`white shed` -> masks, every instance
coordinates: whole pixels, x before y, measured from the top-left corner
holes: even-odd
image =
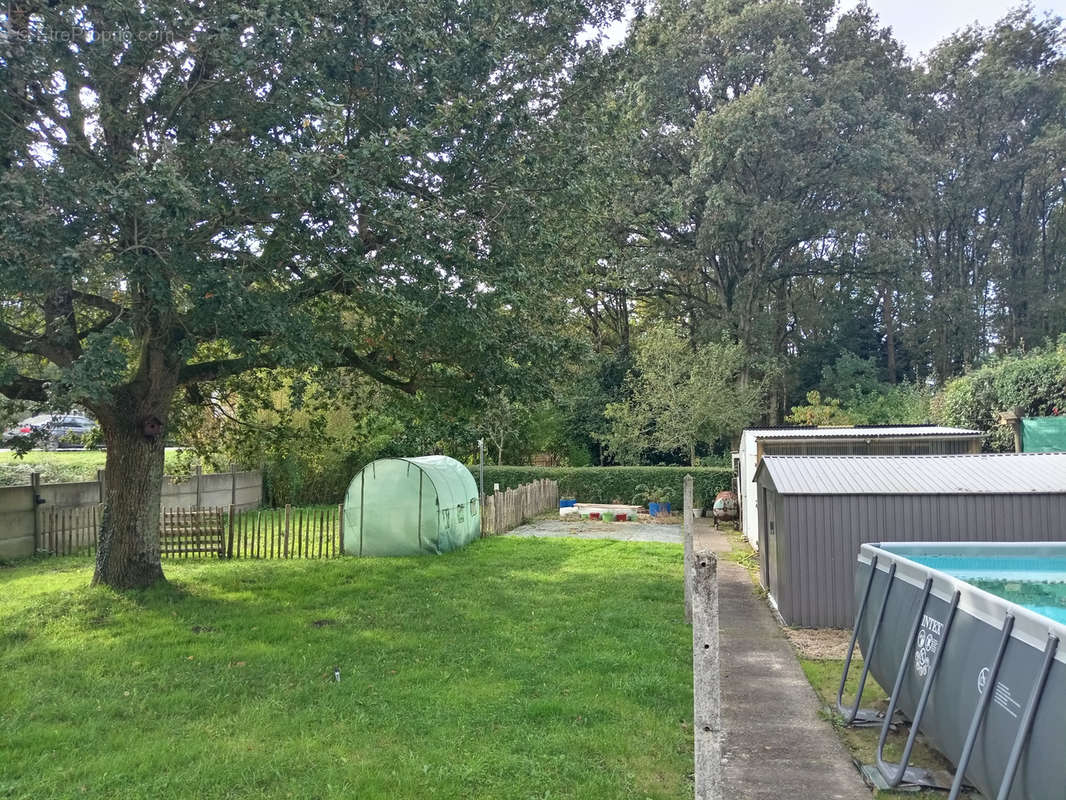
[[[759,548],[759,513],[756,488],[752,481],[763,455],[947,455],[979,452],[983,434],[979,431],[930,425],[915,426],[789,427],[748,429],[743,432],[736,460],[738,497],[742,513],[742,525],[745,536],[754,548]]]

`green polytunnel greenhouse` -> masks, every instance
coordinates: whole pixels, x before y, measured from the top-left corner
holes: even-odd
[[[394,556],[449,552],[462,547],[480,536],[481,521],[477,486],[469,470],[459,462],[446,456],[426,456],[414,458],[391,458],[374,461],[363,468],[352,481],[345,496],[343,533],[345,552],[350,555],[373,556]]]

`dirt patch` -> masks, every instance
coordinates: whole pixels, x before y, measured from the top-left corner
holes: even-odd
[[[790,641],[797,650],[801,657],[814,660],[842,660],[846,657],[852,631],[844,629],[823,628],[819,629],[801,628],[786,628],[784,630]]]

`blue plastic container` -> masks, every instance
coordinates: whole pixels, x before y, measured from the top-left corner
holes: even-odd
[[[559,508],[567,508],[576,506],[576,499],[560,499],[559,504]]]

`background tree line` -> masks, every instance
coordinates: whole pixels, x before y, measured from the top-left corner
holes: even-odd
[[[595,34],[624,13],[615,0],[429,2],[400,9],[386,2],[141,2],[20,1],[0,13],[0,392],[24,410],[84,407],[101,422],[110,476],[96,580],[114,586],[144,586],[160,578],[157,509],[165,441],[193,444],[199,458],[267,465],[285,491],[319,491],[378,455],[441,452],[472,459],[480,437],[494,461],[578,464],[715,462],[745,424],[793,421],[909,422],[935,418],[985,421],[989,391],[951,389],[955,377],[1034,349],[1052,360],[1064,322],[1066,147],[1062,23],[1019,8],[990,29],[964,29],[916,63],[865,6],[837,16],[832,0],[665,0],[640,6],[621,45],[601,49]]]
[[[475,457],[475,440],[484,438],[489,462],[563,464],[722,463],[732,440],[746,424],[872,424],[941,422],[989,429],[989,448],[1009,446],[995,416],[1009,397],[985,392],[981,411],[960,410],[961,374],[1055,359],[1054,337],[1066,329],[1066,216],[1066,105],[1062,23],[1018,8],[989,29],[963,29],[915,63],[865,6],[834,20],[832,2],[736,1],[705,4],[662,2],[639,13],[622,45],[585,58],[560,102],[539,154],[563,180],[533,202],[530,226],[561,279],[547,301],[563,312],[556,357],[537,375],[519,368],[508,382],[476,387],[462,400],[427,395],[402,399],[385,387],[347,385],[346,423],[296,415],[296,430],[271,422],[270,435],[225,424],[203,447],[273,465],[279,486],[307,482],[324,436],[345,474],[373,457],[435,451]],[[1057,368],[1021,402],[1035,413],[1056,407],[1065,375]],[[258,407],[238,392],[246,413]],[[314,452],[298,458],[294,441]]]

